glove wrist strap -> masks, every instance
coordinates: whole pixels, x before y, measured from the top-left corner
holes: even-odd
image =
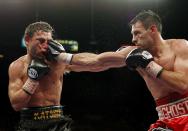
[[[163,70],[163,67],[157,64],[156,62],[152,61],[146,66],[148,67],[145,68],[147,72],[156,78],[158,78]]]
[[[67,53],[61,53],[58,57],[57,59],[58,61],[66,64],[70,64],[73,56],[73,54]]]
[[[37,87],[39,84],[39,82],[31,79],[29,77],[25,83],[22,88],[27,94],[32,95],[35,91]]]

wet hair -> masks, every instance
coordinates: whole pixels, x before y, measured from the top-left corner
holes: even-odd
[[[144,10],[142,11],[135,16],[130,22],[130,24],[129,22],[130,27],[135,24],[135,23],[139,21],[142,22],[146,30],[147,29],[152,25],[155,24],[159,32],[162,33],[162,24],[160,16],[154,12],[150,10]]]
[[[51,25],[46,22],[41,21],[39,22],[35,22],[28,25],[25,30],[25,35],[24,33],[25,37],[27,34],[29,37],[33,37],[34,33],[41,30],[42,31],[47,32],[51,32],[53,35],[54,30]]]

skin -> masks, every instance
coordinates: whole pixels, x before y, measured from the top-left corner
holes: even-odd
[[[80,72],[81,71],[93,71],[93,72],[105,70],[111,67],[114,62],[112,61],[108,62],[108,59],[105,63],[103,60],[98,59],[100,55],[89,53],[83,53],[75,54],[72,59],[71,66],[61,61],[54,62],[50,62],[45,59],[45,53],[47,52],[48,46],[47,40],[53,39],[51,32],[45,32],[40,30],[40,31],[34,33],[33,37],[26,36],[25,38],[27,49],[27,54],[19,58],[11,63],[9,67],[9,90],[8,92],[11,104],[15,111],[19,111],[23,108],[30,107],[38,107],[49,106],[60,105],[60,101],[63,84],[63,76],[64,72],[68,70]],[[32,59],[36,59],[34,58],[39,58],[44,60],[50,67],[50,72],[39,80],[39,84],[33,95],[28,94],[22,89],[27,80],[32,81],[33,83],[37,82],[27,77],[27,69]],[[122,66],[126,64],[118,59],[119,55],[114,58],[114,61],[117,61],[116,65],[117,67]],[[114,53],[112,52],[106,52],[108,53],[100,54],[102,56]],[[66,53],[62,53],[57,57],[64,57]],[[121,54],[121,59],[124,59],[125,54]]]
[[[100,54],[84,53],[74,54],[70,66],[61,61],[55,62],[49,62],[45,60],[50,67],[51,71],[39,81],[39,84],[34,94],[29,96],[22,88],[27,79],[29,79],[27,75],[27,68],[32,59],[39,57],[45,59],[44,55],[48,47],[47,41],[41,43],[40,38],[47,40],[52,39],[51,33],[47,32],[40,31],[36,32],[32,38],[26,36],[25,40],[27,47],[27,54],[19,58],[15,61],[10,64],[9,69],[9,97],[13,108],[18,111],[25,107],[45,106],[56,105],[60,105],[60,101],[63,82],[63,74],[66,70],[77,71],[77,72],[84,71],[89,71],[96,72],[106,70],[110,68],[116,68],[126,66],[125,60],[129,52],[137,47],[142,48],[150,52],[153,56],[155,62],[164,68],[164,69],[159,78],[155,78],[151,75],[141,68],[136,69],[145,81],[148,88],[153,96],[156,100],[160,98],[164,97],[174,92],[181,94],[183,94],[188,91],[188,64],[184,64],[188,62],[188,41],[181,39],[172,39],[164,40],[154,24],[147,29],[145,29],[142,23],[139,21],[132,25],[131,32],[133,36],[132,42],[137,46],[129,46],[119,51],[115,52],[105,52]],[[58,57],[61,57],[65,54],[61,53]]]
[[[155,100],[162,98],[171,94],[175,92],[179,94],[183,94],[187,92],[188,92],[188,64],[184,64],[188,62],[188,41],[187,41],[183,39],[170,39],[164,40],[161,35],[158,31],[156,25],[152,25],[147,29],[145,29],[141,21],[137,21],[136,23],[132,25],[132,29],[131,31],[133,38],[132,36],[132,41],[137,47],[142,48],[146,50],[152,54],[156,63],[164,68],[164,69],[159,78],[155,78],[150,74],[145,71],[146,70],[139,67],[136,69],[144,80],[148,88],[153,96]],[[127,54],[130,52],[129,48],[136,48],[132,46],[128,47],[121,50],[122,51],[115,52],[111,54],[106,55],[102,55],[102,54],[98,56],[100,60],[104,62],[104,63],[109,60],[115,62],[110,66],[113,67],[117,67],[122,65],[118,63],[123,62],[126,58]],[[114,61],[115,58],[118,61]]]
[[[27,35],[25,39],[26,41],[27,50],[27,54],[21,57],[15,61],[10,64],[9,71],[9,97],[12,105],[15,110],[18,111],[25,107],[41,106],[56,105],[60,105],[60,100],[63,81],[63,72],[65,69],[65,65],[58,65],[57,63],[53,63],[47,62],[50,66],[51,70],[48,75],[44,76],[39,82],[39,84],[34,94],[33,95],[29,95],[21,89],[28,78],[29,79],[27,75],[27,68],[32,59],[36,58],[34,57],[44,58],[44,54],[47,50],[48,46],[47,41],[41,43],[40,40],[42,38],[46,40],[52,39],[52,36],[50,32],[37,31],[32,38],[27,37]]]
[[[145,29],[143,25],[140,21],[138,21],[132,26],[132,30],[131,32],[133,36],[132,42],[136,45],[147,50],[153,55],[154,59],[155,62],[160,65],[164,68],[164,70],[160,76],[160,78],[158,79],[152,77],[143,69],[139,68],[137,69],[140,75],[142,76],[146,83],[148,88],[152,94],[155,99],[158,99],[166,96],[172,93],[172,92],[176,92],[180,94],[183,94],[188,91],[188,78],[186,77],[188,73],[188,66],[184,63],[188,62],[188,52],[187,54],[188,48],[188,43],[186,40],[180,39],[172,39],[164,40],[161,35],[158,31],[155,25],[152,25],[149,29]]]
[[[175,92],[181,95],[187,92],[188,92],[188,65],[184,63],[188,63],[188,41],[183,39],[170,39],[164,40],[161,35],[161,34],[157,29],[156,25],[152,25],[147,30],[143,25],[141,21],[137,21],[136,23],[132,25],[132,31],[131,29],[132,37],[132,42],[137,46],[129,46],[119,51],[115,52],[107,52],[97,55],[95,58],[97,62],[95,62],[96,65],[92,65],[93,67],[101,67],[100,69],[98,68],[94,71],[104,70],[105,68],[103,67],[109,68],[126,66],[125,61],[127,55],[131,50],[139,47],[144,49],[151,53],[153,55],[155,63],[156,63],[164,68],[159,78],[154,77],[143,69],[139,67],[136,69],[141,76],[144,80],[148,88],[155,100],[157,100],[164,97],[169,95]],[[89,62],[88,65],[90,65]]]

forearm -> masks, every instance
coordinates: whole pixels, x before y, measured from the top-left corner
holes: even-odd
[[[153,61],[151,61],[147,66],[145,69],[147,73],[148,72],[151,75],[162,80],[168,85],[170,85],[167,87],[171,88],[176,91],[182,93],[186,91],[188,91],[188,81],[186,75],[183,73],[171,71],[166,70],[160,65]]]
[[[70,65],[69,67],[69,71],[81,72],[84,71],[94,72],[98,72],[106,70],[110,68],[111,67],[104,66],[100,65],[102,66],[93,67],[95,66],[82,66]]]
[[[105,66],[103,65],[107,66],[108,65],[114,67],[112,66],[117,67],[121,66],[121,65],[125,65],[125,56],[117,53],[118,52],[103,52],[105,53],[98,54],[86,53],[82,53],[74,55],[72,60],[72,64],[78,65],[95,66]],[[122,64],[120,65],[118,64]]]
[[[21,89],[19,91],[15,92],[14,96],[12,96],[11,101],[12,106],[16,112],[17,111],[18,111],[25,107],[27,107],[27,105],[31,98],[31,96],[27,94]]]
[[[61,53],[56,57],[58,58],[56,58],[59,63],[62,63],[67,65],[71,64],[73,58],[73,54],[67,53]]]
[[[171,85],[168,87],[170,87],[174,90],[178,92],[183,93],[188,91],[188,83],[187,76],[185,74],[177,72],[168,71],[164,69],[161,73],[159,77],[159,79],[163,80],[166,84]]]
[[[106,70],[110,68],[121,67],[125,65],[124,58],[125,57],[117,54],[118,53],[110,52],[107,52],[99,54],[85,53],[81,53],[74,55],[71,62],[71,66],[69,66],[70,70],[73,71],[78,71],[76,72],[82,71],[86,71],[97,72]]]
[[[153,77],[154,77],[161,80],[167,85],[169,85],[166,87],[170,88],[175,91],[182,93],[186,91],[188,91],[188,81],[186,75],[183,73],[171,71],[166,70],[161,66],[155,62],[153,61],[151,61],[147,66],[147,67],[143,69],[146,72]],[[137,71],[143,75],[145,74],[143,73],[141,68],[138,68]]]
[[[116,52],[103,52],[105,53],[101,53],[101,54],[97,56],[98,61],[104,65],[111,67],[120,67],[125,65],[125,57],[127,57],[123,54]]]
[[[99,65],[99,61],[97,59],[97,54],[89,53],[80,53],[78,54],[74,54],[71,61],[71,65],[76,65],[84,67],[85,66],[92,66]]]
[[[16,111],[18,111],[23,108],[26,107],[27,107],[27,105],[30,100],[32,95],[35,91],[39,83],[37,82],[39,81],[30,80],[32,79],[28,78],[24,85],[19,90],[15,91],[14,90],[11,94],[11,103],[13,107]]]

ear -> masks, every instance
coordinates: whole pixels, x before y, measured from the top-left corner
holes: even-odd
[[[25,35],[24,40],[25,40],[25,44],[28,45],[28,43],[30,40],[31,39],[29,35]]]
[[[151,32],[153,33],[157,32],[157,28],[156,25],[152,25],[150,28]]]

